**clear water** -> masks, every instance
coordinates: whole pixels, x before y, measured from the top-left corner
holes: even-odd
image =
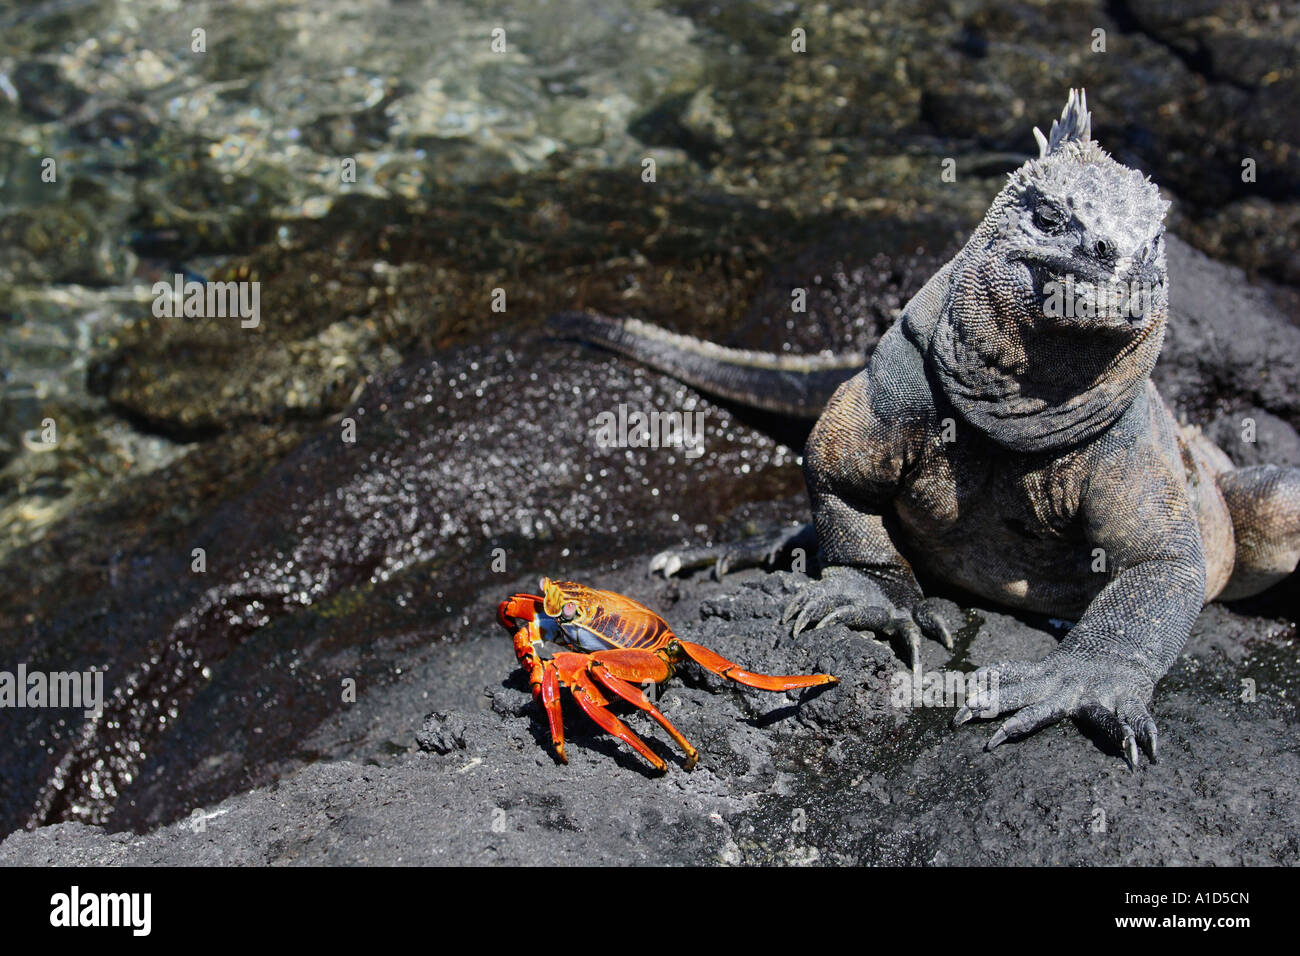
[[[427,198],[449,183],[473,183],[508,170],[526,172],[557,157],[581,168],[635,163],[646,152],[627,129],[645,105],[698,85],[703,64],[691,22],[639,0],[529,0],[525,2],[346,0],[195,2],[176,0],[49,0],[0,4],[0,556],[33,539],[68,509],[105,493],[117,480],[170,462],[186,448],[131,428],[86,389],[88,363],[112,350],[118,329],[149,311],[152,283],[180,268],[201,273],[250,248],[247,236],[287,234],[295,221],[323,216],[343,192]],[[342,161],[354,162],[355,181],[344,181]]]

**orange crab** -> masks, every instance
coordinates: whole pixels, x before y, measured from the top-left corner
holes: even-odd
[[[609,702],[602,689],[647,713],[663,727],[686,754],[685,769],[690,770],[698,761],[698,752],[636,685],[648,682],[661,683],[673,675],[676,664],[687,658],[720,676],[757,689],[779,691],[838,683],[838,678],[827,674],[774,676],[749,672],[705,647],[678,638],[661,616],[626,596],[571,582],[554,582],[544,577],[540,583],[543,595],[517,594],[499,604],[498,619],[513,634],[515,653],[528,672],[534,697],[544,705],[558,759],[567,763],[559,694],[559,686],[567,686],[583,711],[607,732],[624,741],[658,770],[665,771],[668,765],[607,708]],[[544,640],[575,649],[544,658],[540,655]]]

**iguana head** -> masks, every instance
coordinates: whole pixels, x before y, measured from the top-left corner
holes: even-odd
[[[1071,91],[1066,107],[1046,137],[1035,128],[1041,154],[1013,173],[965,248],[953,261],[944,307],[929,338],[929,355],[948,395],[963,416],[1002,443],[1025,451],[1074,444],[1100,431],[1120,416],[1143,388],[1160,350],[1168,308],[1163,235],[1167,205],[1152,182],[1140,173],[1116,162],[1091,139],[1091,122],[1083,92]]]

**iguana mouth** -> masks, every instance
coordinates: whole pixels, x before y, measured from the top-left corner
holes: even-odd
[[[1053,324],[1077,329],[1081,332],[1132,334],[1147,328],[1156,303],[1163,294],[1165,280],[1158,270],[1143,267],[1131,268],[1123,278],[1114,270],[1099,268],[1079,268],[1077,262],[1022,258],[1033,303],[1028,313],[1036,319],[1040,315]]]

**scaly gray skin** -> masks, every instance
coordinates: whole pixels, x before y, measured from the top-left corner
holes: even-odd
[[[1300,555],[1300,470],[1268,466],[1238,469],[1195,428],[1180,429],[1149,379],[1163,339],[1168,307],[1163,222],[1167,205],[1147,178],[1115,162],[1092,139],[1084,95],[1073,92],[1047,138],[1035,129],[1041,154],[1013,174],[964,248],[916,294],[864,368],[835,391],[807,442],[804,465],[824,572],[795,596],[785,614],[795,633],[836,623],[904,640],[915,661],[922,633],[951,645],[951,636],[922,593],[912,567],[1004,605],[1078,620],[1059,646],[1041,661],[996,663],[978,673],[991,692],[968,701],[954,720],[1009,715],[987,744],[990,748],[1072,715],[1094,726],[1136,766],[1139,744],[1155,761],[1158,735],[1149,707],[1155,685],[1174,662],[1206,600],[1253,594],[1293,573]],[[1073,277],[1076,295],[1101,294],[1139,282],[1146,293],[1132,309],[1067,317],[1046,308],[1052,283]],[[666,573],[718,559],[719,570],[768,560],[791,536],[785,532],[741,548],[658,556],[655,565]],[[638,353],[626,340],[640,340],[659,368],[673,369],[670,346],[624,328],[623,352]],[[696,354],[694,378],[707,378],[693,346],[672,345]]]

